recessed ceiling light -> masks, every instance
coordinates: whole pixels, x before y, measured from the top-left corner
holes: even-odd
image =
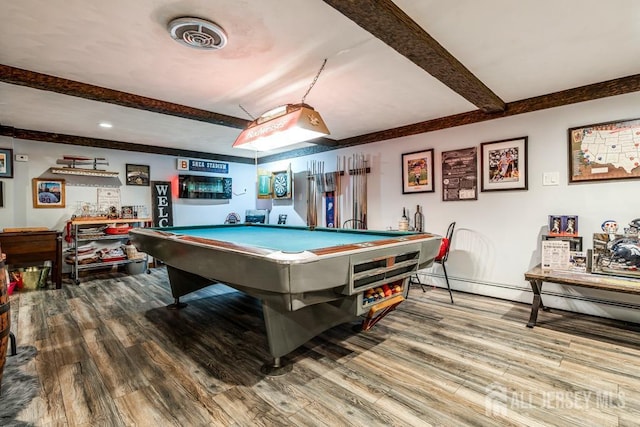
[[[99,125],[100,127],[105,128],[111,128],[114,126],[110,123],[106,122],[100,122]]]

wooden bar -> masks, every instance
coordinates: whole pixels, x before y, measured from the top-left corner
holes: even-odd
[[[543,282],[556,283],[561,285],[581,287],[623,293],[640,295],[640,280],[620,277],[568,271],[543,271],[540,265],[539,265],[525,273],[525,280],[529,280],[533,293],[533,298],[530,318],[527,327],[532,328],[536,325],[539,308],[548,311],[542,301],[542,290]]]

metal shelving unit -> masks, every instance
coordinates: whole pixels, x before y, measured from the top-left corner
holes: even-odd
[[[125,259],[110,261],[102,261],[83,264],[79,264],[79,246],[84,242],[124,241],[129,239],[129,233],[82,236],[81,230],[86,228],[104,226],[111,224],[118,224],[116,225],[128,224],[137,227],[145,226],[151,223],[152,218],[121,218],[117,219],[99,218],[77,218],[70,221],[72,235],[74,247],[74,261],[72,265],[71,278],[77,284],[81,283],[78,276],[80,271],[116,266],[125,265],[142,260],[148,264],[148,255],[141,259]]]

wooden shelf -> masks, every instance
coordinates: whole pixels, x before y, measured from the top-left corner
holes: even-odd
[[[119,224],[130,223],[143,223],[152,222],[152,218],[123,218],[111,219],[104,217],[79,217],[73,219],[70,221],[72,225],[95,225],[115,223]]]
[[[120,172],[116,172],[101,170],[94,169],[72,168],[64,168],[52,167],[48,170],[54,174],[69,175],[85,176],[104,177],[117,177]]]

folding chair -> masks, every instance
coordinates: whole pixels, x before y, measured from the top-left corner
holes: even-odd
[[[446,268],[446,263],[448,256],[456,223],[457,222],[452,222],[449,226],[447,230],[446,236],[442,239],[439,252],[434,261],[434,262],[442,265],[443,270],[448,290],[450,295],[451,303],[454,303],[451,289]],[[424,293],[426,292],[423,284],[420,280],[417,274],[410,277],[409,284],[419,284]]]

